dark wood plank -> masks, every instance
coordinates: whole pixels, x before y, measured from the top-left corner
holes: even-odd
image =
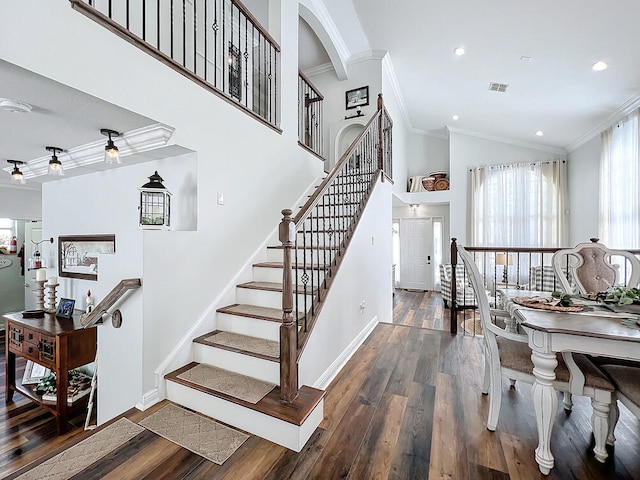
[[[513,389],[505,381],[502,390],[502,408],[496,432],[486,431],[487,397],[480,393],[483,370],[482,339],[462,334],[451,336],[448,332],[448,312],[438,294],[397,290],[394,302],[394,324],[379,324],[329,386],[324,400],[325,418],[302,451],[297,453],[252,435],[221,467],[146,431],[74,478],[141,479],[288,480],[349,478],[479,480],[583,479],[604,480],[640,479],[640,422],[623,407],[616,434],[618,440],[613,457],[604,464],[597,463],[590,449],[591,440],[590,425],[591,407],[589,399],[574,396],[573,413],[558,412],[551,443],[557,464],[548,477],[541,476],[533,455],[538,440],[529,385],[518,382]],[[84,418],[79,411],[72,419],[66,436],[56,436],[55,421],[50,413],[16,394],[11,404],[0,403],[0,478],[34,461],[39,462],[90,434],[82,430]],[[145,411],[131,409],[122,415],[137,423],[166,404],[162,402]],[[18,376],[22,375],[23,363],[18,368]]]

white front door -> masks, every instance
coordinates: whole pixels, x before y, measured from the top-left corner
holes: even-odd
[[[42,254],[43,253],[41,249],[42,245],[38,246],[32,242],[40,242],[42,239],[42,222],[30,222],[25,224],[25,243],[24,256],[25,274],[24,278],[25,282],[25,310],[32,310],[36,308],[36,297],[34,291],[36,286],[35,282],[36,270],[28,270],[29,266],[28,260],[33,257],[34,251],[38,248]]]
[[[432,218],[402,218],[400,222],[400,287],[405,289],[428,290],[433,290],[433,266],[432,262],[433,250]]]

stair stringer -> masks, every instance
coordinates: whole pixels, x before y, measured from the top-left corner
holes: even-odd
[[[391,286],[392,248],[392,186],[390,182],[378,181],[374,187],[336,275],[299,360],[298,368],[300,385],[308,385],[322,389],[327,386],[372,330],[378,322],[392,322],[393,303]],[[365,308],[360,308],[363,301]]]
[[[141,403],[135,406],[139,409],[143,410],[166,398],[166,381],[163,377],[168,373],[192,361],[194,356],[193,345],[193,339],[218,328],[216,310],[224,306],[235,302],[237,284],[248,282],[253,279],[253,264],[267,261],[267,246],[278,244],[278,223],[271,232],[220,293],[216,296],[190,330],[183,336],[170,353],[154,372],[156,376],[156,389],[143,393]],[[297,205],[303,204],[321,180],[320,176],[314,180],[296,201],[293,210],[297,209]]]

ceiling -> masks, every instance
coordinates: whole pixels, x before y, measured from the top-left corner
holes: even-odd
[[[564,149],[570,151],[597,134],[638,103],[640,91],[640,45],[637,24],[640,13],[640,3],[636,0],[618,0],[607,2],[596,0],[539,0],[534,2],[522,0],[486,0],[479,2],[464,0],[410,0],[390,1],[352,0],[356,15],[349,27],[340,31],[345,39],[361,27],[370,49],[389,51],[410,126],[429,134],[446,134],[446,127],[479,135]],[[323,0],[333,19],[344,12],[344,0]],[[488,90],[490,82],[509,84],[504,94]],[[609,70],[593,72],[591,66],[602,59],[609,64]],[[464,46],[466,55],[455,56],[454,48]],[[535,136],[536,131],[543,131],[544,137]]]
[[[51,154],[45,150],[45,146],[55,146],[66,150],[102,140],[106,143],[107,138],[100,133],[100,128],[107,128],[122,132],[127,132],[158,123],[150,119],[114,105],[4,61],[0,59],[0,98],[8,98],[29,104],[33,107],[31,113],[16,113],[0,110],[0,168],[11,167],[5,160],[31,161]],[[60,177],[45,175],[31,179],[20,188],[39,189],[41,183],[56,180]],[[87,169],[66,169],[65,177],[87,173]],[[10,175],[0,172],[0,186],[10,186]]]

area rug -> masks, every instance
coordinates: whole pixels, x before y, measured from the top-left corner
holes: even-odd
[[[24,480],[65,480],[70,478],[107,455],[139,434],[145,429],[123,417],[105,428],[96,432],[91,436],[20,475],[15,479]]]
[[[216,334],[208,337],[202,341],[209,343],[235,348],[262,355],[274,358],[280,358],[280,351],[279,342],[265,339],[236,334],[228,332],[220,332]]]
[[[224,463],[250,436],[216,422],[210,419],[175,405],[169,404],[153,414],[139,422],[140,425],[172,442],[197,454],[219,465]]]
[[[472,335],[479,336],[483,335],[482,331],[482,327],[481,320],[478,314],[474,314],[474,316],[470,318],[466,318],[466,319],[462,321],[461,325],[466,333]]]
[[[271,391],[276,386],[274,384],[249,377],[233,372],[205,364],[198,364],[192,368],[176,376],[179,378],[234,397],[255,404]]]

